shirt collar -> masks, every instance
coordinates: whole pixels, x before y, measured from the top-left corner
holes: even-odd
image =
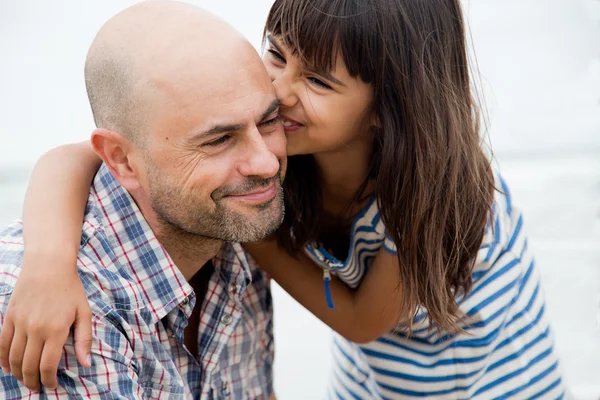
[[[195,304],[195,295],[192,288],[158,240],[131,196],[118,182],[103,163],[94,180],[90,198],[96,209],[96,217],[100,222],[117,258],[118,267],[137,284],[144,297],[143,301],[147,304],[157,322],[178,306],[189,316]],[[216,271],[222,276],[228,278],[226,284],[235,276],[245,282],[244,288],[252,282],[252,268],[240,243],[225,242],[213,261]]]

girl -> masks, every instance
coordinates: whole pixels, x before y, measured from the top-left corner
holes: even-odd
[[[286,217],[275,238],[245,246],[256,262],[299,302],[336,331],[334,349],[335,364],[329,394],[333,398],[367,399],[407,397],[454,398],[558,398],[564,393],[537,272],[523,232],[521,213],[514,207],[506,184],[492,169],[480,145],[477,110],[471,94],[464,27],[459,0],[275,0],[265,27],[265,63],[282,104],[281,117],[288,140],[289,167],[285,183]],[[49,274],[26,262],[6,320],[15,322],[15,331],[28,332],[28,340],[46,341],[53,332],[65,332],[84,309],[86,303],[73,266],[88,185],[100,162],[85,144],[54,151],[41,160],[33,176],[24,215],[28,251],[55,262],[45,269],[67,277],[68,296],[54,297],[46,287]],[[42,309],[72,310],[64,320],[30,330],[25,310]],[[68,224],[58,237],[47,237],[44,228]],[[13,368],[3,353],[2,367]],[[28,293],[36,293],[36,301],[28,301]],[[56,340],[44,346],[60,348]],[[57,176],[71,177],[57,184]],[[64,256],[65,243],[72,243]]]

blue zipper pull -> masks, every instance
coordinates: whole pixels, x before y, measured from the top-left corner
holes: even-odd
[[[329,309],[334,309],[334,306],[331,294],[330,284],[331,278],[331,274],[329,268],[325,268],[323,274],[325,294],[325,295],[327,303]]]

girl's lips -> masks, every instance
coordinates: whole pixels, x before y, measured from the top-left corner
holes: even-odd
[[[302,128],[302,125],[298,124],[293,124],[295,125],[287,125],[289,126],[284,125],[284,131],[287,133],[294,132]]]
[[[290,118],[283,116],[282,117],[282,121],[285,132],[292,132],[297,130],[304,126],[300,123]]]

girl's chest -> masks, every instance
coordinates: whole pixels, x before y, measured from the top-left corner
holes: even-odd
[[[362,211],[356,216],[351,226],[346,232],[332,233],[330,240],[325,239],[320,243],[315,243],[306,247],[305,252],[316,264],[324,270],[324,281],[332,275],[336,276],[350,287],[356,288],[368,270],[377,253],[382,246],[385,238],[385,228],[381,220],[375,201],[373,201]]]

